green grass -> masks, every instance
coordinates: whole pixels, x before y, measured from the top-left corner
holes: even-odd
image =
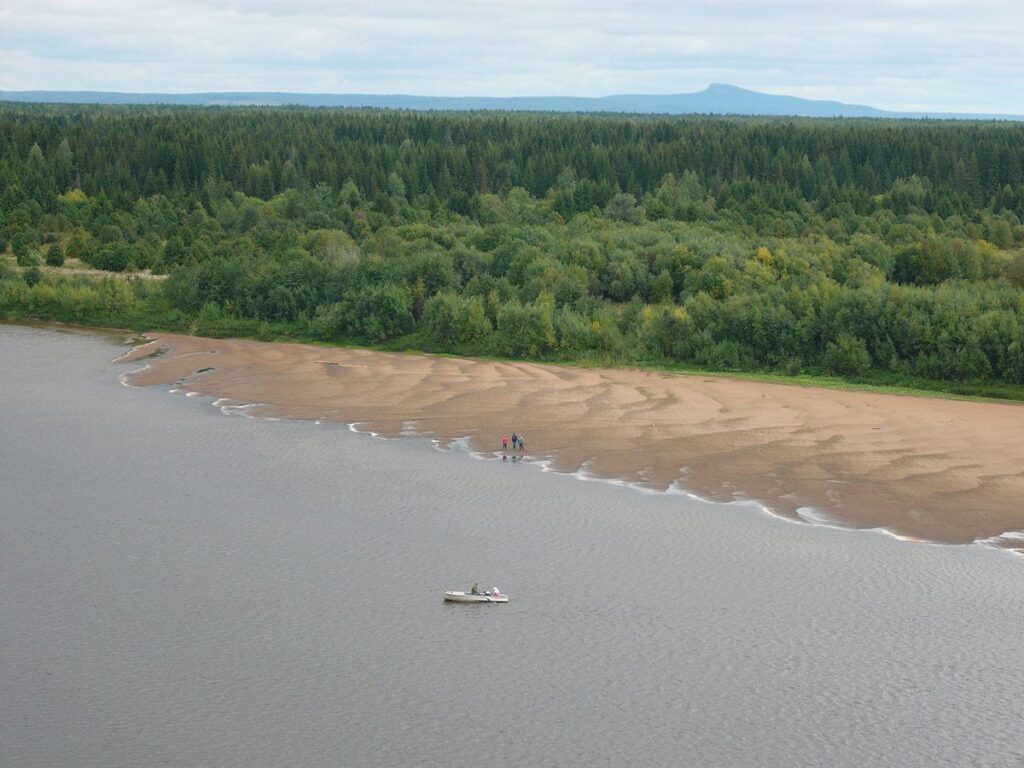
[[[499,362],[529,362],[581,368],[601,368],[648,371],[668,374],[723,378],[745,381],[907,396],[982,401],[1024,401],[1024,387],[1003,382],[985,381],[936,381],[875,371],[863,380],[852,380],[811,371],[793,375],[769,371],[718,370],[660,360],[617,360],[609,356],[570,358],[555,355],[527,359],[498,356],[482,350],[455,353],[439,350],[416,332],[377,344],[368,344],[355,339],[328,341],[311,337],[298,324],[265,322],[253,319],[226,316],[190,318],[165,305],[158,306],[141,302],[130,310],[117,312],[96,311],[72,316],[56,307],[19,307],[0,309],[0,317],[8,321],[34,323],[56,322],[81,327],[108,328],[133,332],[182,333],[213,338],[238,338],[286,343],[303,343],[329,348],[352,348],[420,355],[430,354],[448,357],[468,357]]]

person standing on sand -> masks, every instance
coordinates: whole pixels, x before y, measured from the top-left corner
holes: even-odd
[[[523,453],[525,446],[525,442],[523,434],[518,434],[518,449],[520,453]]]
[[[514,452],[517,448],[519,439],[519,435],[515,432],[513,432],[511,438],[511,447]]]
[[[502,449],[503,453],[507,453],[509,445],[509,437],[506,433],[501,439]]]

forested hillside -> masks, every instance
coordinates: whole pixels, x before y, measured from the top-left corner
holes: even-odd
[[[254,335],[389,344],[430,350],[549,359],[694,365],[715,369],[824,373],[884,382],[955,382],[961,390],[1003,392],[1024,379],[1024,124],[408,113],[301,109],[11,106],[0,107],[0,251],[0,315]],[[77,263],[123,274],[106,279],[67,268]],[[125,278],[143,269],[167,280]]]

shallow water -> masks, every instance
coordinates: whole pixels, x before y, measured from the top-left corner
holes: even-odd
[[[878,534],[783,523],[750,506],[713,504],[544,473],[529,464],[474,459],[462,450],[438,451],[422,439],[379,440],[339,427],[224,415],[204,400],[118,384],[125,367],[108,362],[124,350],[97,336],[0,325],[0,764],[23,766],[415,766],[727,765],[731,766],[1018,765],[1024,762],[1024,562],[991,549],[903,543]],[[440,593],[475,582],[511,593],[509,605],[444,605]]]

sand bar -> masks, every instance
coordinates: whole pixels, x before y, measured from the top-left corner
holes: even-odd
[[[883,528],[902,536],[946,543],[984,542],[1024,552],[1024,508],[1024,406],[1011,403],[968,402],[622,369],[585,369],[539,364],[399,354],[306,345],[159,335],[121,359],[148,364],[126,376],[126,382],[138,386],[166,385],[251,407],[250,412],[273,417],[342,421],[387,436],[415,433],[447,442],[465,436],[476,451],[500,451],[499,437],[516,429],[526,435],[526,455],[567,473],[583,469],[594,476],[619,479],[663,490],[675,485],[713,500],[756,499],[780,515],[862,528]]]

